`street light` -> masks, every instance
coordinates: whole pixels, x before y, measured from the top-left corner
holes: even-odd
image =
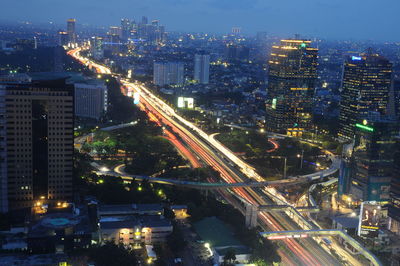
[[[271,158],[284,159],[284,165],[283,174],[283,178],[286,179],[287,169],[287,157],[285,156],[271,156]]]
[[[300,169],[302,169],[303,165],[304,150],[304,148],[301,153],[302,154],[297,154],[297,158],[301,158],[300,165]]]

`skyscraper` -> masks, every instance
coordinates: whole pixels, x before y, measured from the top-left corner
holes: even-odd
[[[194,63],[194,80],[202,84],[208,84],[209,82],[209,75],[210,59],[210,55],[208,54],[203,53],[201,54],[195,54]]]
[[[392,170],[392,175],[390,193],[390,204],[388,209],[389,223],[389,229],[393,232],[400,236],[400,147],[399,142],[400,144],[400,139],[397,137],[397,148],[394,152],[394,166]]]
[[[184,83],[184,64],[181,62],[154,62],[153,81],[154,84],[159,86],[170,85],[183,85]]]
[[[350,178],[348,195],[349,193],[354,201],[376,201],[380,202],[385,201],[389,201],[389,193],[390,185],[394,164],[394,154],[395,138],[398,134],[398,126],[395,120],[385,117],[381,117],[378,112],[370,112],[364,119],[360,119],[354,124],[355,136],[355,140],[353,150],[350,161]]]
[[[76,43],[77,39],[76,38],[76,27],[75,29],[76,24],[76,20],[74,19],[68,19],[67,22],[67,31],[69,39],[69,43]]]
[[[51,203],[70,200],[72,195],[73,145],[73,123],[74,110],[73,87],[65,83],[65,78],[50,78],[46,76],[41,75],[25,80],[9,79],[9,81],[0,83],[0,157],[0,195],[0,211],[5,212],[14,209],[33,207],[34,202]]]
[[[369,111],[376,111],[382,114],[386,114],[387,107],[391,82],[392,64],[385,58],[370,51],[360,56],[353,56],[348,58],[344,65],[343,79],[341,92],[341,96],[339,120],[339,130],[338,137],[343,141],[351,140],[354,136],[354,128],[357,121],[361,118],[367,115]]]
[[[121,40],[124,42],[126,42],[130,36],[131,27],[131,23],[130,20],[125,18],[126,19],[121,19]]]
[[[311,47],[311,41],[307,40],[292,39],[288,40],[281,40],[281,44],[272,46],[269,63],[268,86],[266,106],[266,126],[269,131],[280,132],[295,136],[301,135],[304,130],[310,129],[312,120],[312,112],[313,98],[317,76],[317,59],[318,49]]]
[[[59,31],[58,34],[58,45],[61,46],[68,45],[69,39],[69,37],[68,32],[63,31]]]

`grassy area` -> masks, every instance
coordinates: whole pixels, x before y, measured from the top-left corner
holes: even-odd
[[[229,246],[243,245],[233,236],[233,232],[220,220],[215,217],[207,217],[202,220],[194,224],[194,228],[199,235],[204,241],[210,243],[212,247]]]
[[[273,144],[269,141],[265,134],[259,133],[254,131],[234,130],[222,133],[215,138],[225,145],[234,152],[241,156],[246,161],[257,169],[258,172],[268,180],[280,179],[283,175],[284,167],[284,158],[288,159],[286,164],[287,176],[307,174],[317,171],[318,165],[325,168],[329,163],[323,158],[323,154],[319,148],[311,146],[305,143],[301,143],[297,140],[293,138],[286,138],[282,140],[275,140],[279,143],[279,148],[275,149]],[[303,153],[303,164],[301,164],[301,157]]]

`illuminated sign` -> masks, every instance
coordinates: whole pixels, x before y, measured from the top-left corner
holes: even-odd
[[[140,94],[138,92],[134,92],[133,94],[134,102],[135,105],[139,104],[140,100]]]
[[[362,57],[354,56],[353,56],[350,58],[354,61],[361,61],[362,59]]]
[[[183,97],[178,97],[178,108],[184,108],[193,109],[194,107],[194,100],[193,98]]]
[[[275,99],[274,97],[272,101],[272,107],[271,105],[272,109],[276,109],[277,101],[276,97]]]
[[[373,128],[362,124],[358,124],[357,122],[356,127],[359,128],[360,128],[370,132],[373,132],[374,130]]]
[[[381,214],[381,206],[375,202],[363,202],[361,205],[360,216],[359,220],[358,235],[360,236],[373,237],[377,237],[380,224]]]

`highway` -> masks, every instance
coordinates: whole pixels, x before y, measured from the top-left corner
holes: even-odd
[[[236,156],[228,149],[191,123],[186,120],[178,114],[169,106],[142,85],[137,83],[133,83],[123,79],[119,79],[124,88],[122,91],[129,90],[140,94],[140,101],[143,109],[161,124],[170,126],[172,130],[171,134],[178,135],[190,150],[203,162],[211,166],[219,172],[224,182],[229,183],[244,183],[253,180],[260,182],[265,180],[258,175],[254,168]],[[302,239],[286,239],[282,241],[287,245],[284,250],[289,252],[278,251],[282,257],[284,265],[340,265],[339,261],[320,246],[317,242],[310,238]],[[235,187],[230,190],[235,197],[225,197],[227,201],[237,206],[237,203],[231,202],[239,198],[250,204],[259,205],[275,204],[279,201],[290,204],[275,188],[268,187],[262,188],[249,188]],[[276,213],[260,212],[258,221],[263,230],[268,231],[291,231],[303,229],[285,213]],[[98,73],[105,74],[111,74],[111,71],[106,67],[97,64],[79,55],[80,48],[67,52],[72,56],[83,63],[95,69]],[[335,171],[338,169],[329,169],[322,173],[312,174],[319,178],[328,175],[331,171]]]

